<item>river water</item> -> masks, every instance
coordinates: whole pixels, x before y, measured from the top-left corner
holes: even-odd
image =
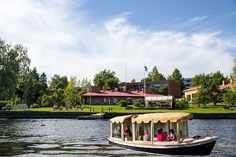
[[[33,157],[55,156],[64,157],[91,156],[109,156],[113,157],[134,156],[162,156],[164,155],[151,154],[130,150],[109,145],[106,140],[106,137],[109,133],[109,120],[86,120],[64,119],[16,119],[12,120],[6,119],[0,119],[0,156]],[[205,135],[205,128],[209,127],[212,128],[212,133],[219,137],[215,146],[210,156],[215,157],[215,156],[236,157],[236,120],[193,120],[189,122],[189,134],[193,136],[196,135]],[[46,126],[40,126],[41,122]]]

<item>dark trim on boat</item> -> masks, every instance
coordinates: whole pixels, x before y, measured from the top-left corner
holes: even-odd
[[[110,144],[125,148],[134,150],[147,152],[152,153],[164,154],[173,155],[209,155],[211,152],[215,144],[216,140],[210,140],[202,144],[190,145],[186,145],[182,147],[181,146],[177,147],[159,147],[161,148],[155,147],[146,147],[148,146],[143,147],[139,145],[135,146],[133,143],[133,145],[129,144],[124,144],[117,142],[114,141],[108,138],[107,139],[109,143]]]

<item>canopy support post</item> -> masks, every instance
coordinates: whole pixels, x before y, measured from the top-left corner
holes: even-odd
[[[184,120],[186,121],[186,137],[189,137],[188,128],[188,120]]]
[[[178,119],[177,124],[177,142],[180,143],[180,121]]]
[[[154,137],[154,125],[151,121],[151,142],[153,145]]]
[[[110,137],[112,137],[113,131],[112,133],[113,127],[112,122],[110,122]]]
[[[135,141],[135,123],[132,123],[132,141]]]
[[[124,125],[125,124],[121,123],[121,138],[123,142],[124,140]]]
[[[167,132],[169,132],[170,128],[170,121],[168,119],[167,124]]]

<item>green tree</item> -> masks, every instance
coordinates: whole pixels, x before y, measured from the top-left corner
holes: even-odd
[[[44,73],[40,75],[37,73],[37,69],[35,68],[32,69],[34,70],[30,70],[26,77],[26,78],[24,82],[22,90],[23,94],[23,99],[26,103],[29,106],[35,103],[41,104],[41,100],[42,96],[45,92],[47,87],[47,79],[45,73]]]
[[[236,90],[226,90],[228,91],[224,94],[223,98],[225,103],[230,104],[228,105],[235,106],[236,104]]]
[[[79,82],[81,82],[79,86],[81,87],[81,91],[80,92],[81,94],[85,92],[87,92],[87,90],[91,88],[91,84],[90,80],[89,82],[87,78],[83,78],[82,81]]]
[[[25,48],[21,45],[15,45],[7,44],[4,40],[0,39],[0,100],[15,99],[18,80],[25,70],[29,68],[30,63],[30,59],[28,57],[27,53],[27,49]]]
[[[149,72],[147,77],[145,81],[159,81],[166,80],[166,79],[163,74],[159,73],[159,72],[156,66],[154,66],[151,72]]]
[[[225,92],[219,89],[219,85],[221,84],[224,79],[224,77],[222,73],[220,73],[220,71],[215,72],[217,73],[213,73],[205,75],[197,76],[197,77],[199,78],[194,80],[196,81],[195,83],[200,86],[200,89],[197,94],[195,98],[195,103],[200,103],[205,104],[211,102],[215,104],[216,106],[216,103],[221,101],[223,96],[222,92]],[[195,79],[196,77],[196,76],[194,77]],[[196,83],[197,82],[199,83]]]
[[[64,96],[64,91],[68,84],[68,81],[66,76],[62,76],[62,77],[58,75],[54,75],[54,77],[50,80],[52,80],[50,84],[50,89],[53,91],[54,99],[52,99],[56,101],[54,103],[64,104],[65,103]]]
[[[75,86],[76,88],[76,79],[75,77],[71,77],[69,82],[64,92],[64,95],[66,104],[68,104],[74,107],[75,107],[79,104],[81,104],[80,97],[79,93],[77,92]]]
[[[184,82],[184,78],[182,76],[181,71],[180,73],[179,69],[175,68],[173,72],[169,77],[168,75],[168,80],[172,80],[177,82],[181,84],[181,89],[183,90],[185,87]]]
[[[192,86],[197,86],[203,84],[205,81],[207,76],[203,73],[201,74],[195,75],[192,80]]]
[[[111,89],[115,89],[113,88],[118,87],[118,83],[119,79],[115,76],[115,72],[113,71],[108,70],[104,69],[105,70],[101,71],[97,74],[95,74],[94,81],[93,79],[94,84],[102,89],[108,88]]]
[[[137,80],[133,79],[132,78],[131,83],[135,83],[136,81]]]

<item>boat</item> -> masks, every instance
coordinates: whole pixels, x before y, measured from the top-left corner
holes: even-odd
[[[77,119],[80,120],[89,120],[102,119],[104,118],[105,113],[98,113],[89,115],[81,116],[77,116]]]
[[[198,135],[199,136],[190,137],[188,131],[188,121],[192,119],[192,114],[188,113],[147,113],[149,114],[128,115],[120,116],[110,119],[110,134],[107,139],[110,144],[134,150],[153,153],[172,155],[209,155],[214,147],[217,137],[211,135],[211,130],[208,128],[206,131],[206,136],[202,137]],[[176,138],[173,140],[167,140],[165,134],[167,134],[171,129],[174,133]],[[162,132],[164,138],[162,141],[158,141],[157,130]],[[126,135],[128,129],[131,133]],[[143,138],[147,136],[150,138]],[[145,136],[144,132],[147,134]]]

